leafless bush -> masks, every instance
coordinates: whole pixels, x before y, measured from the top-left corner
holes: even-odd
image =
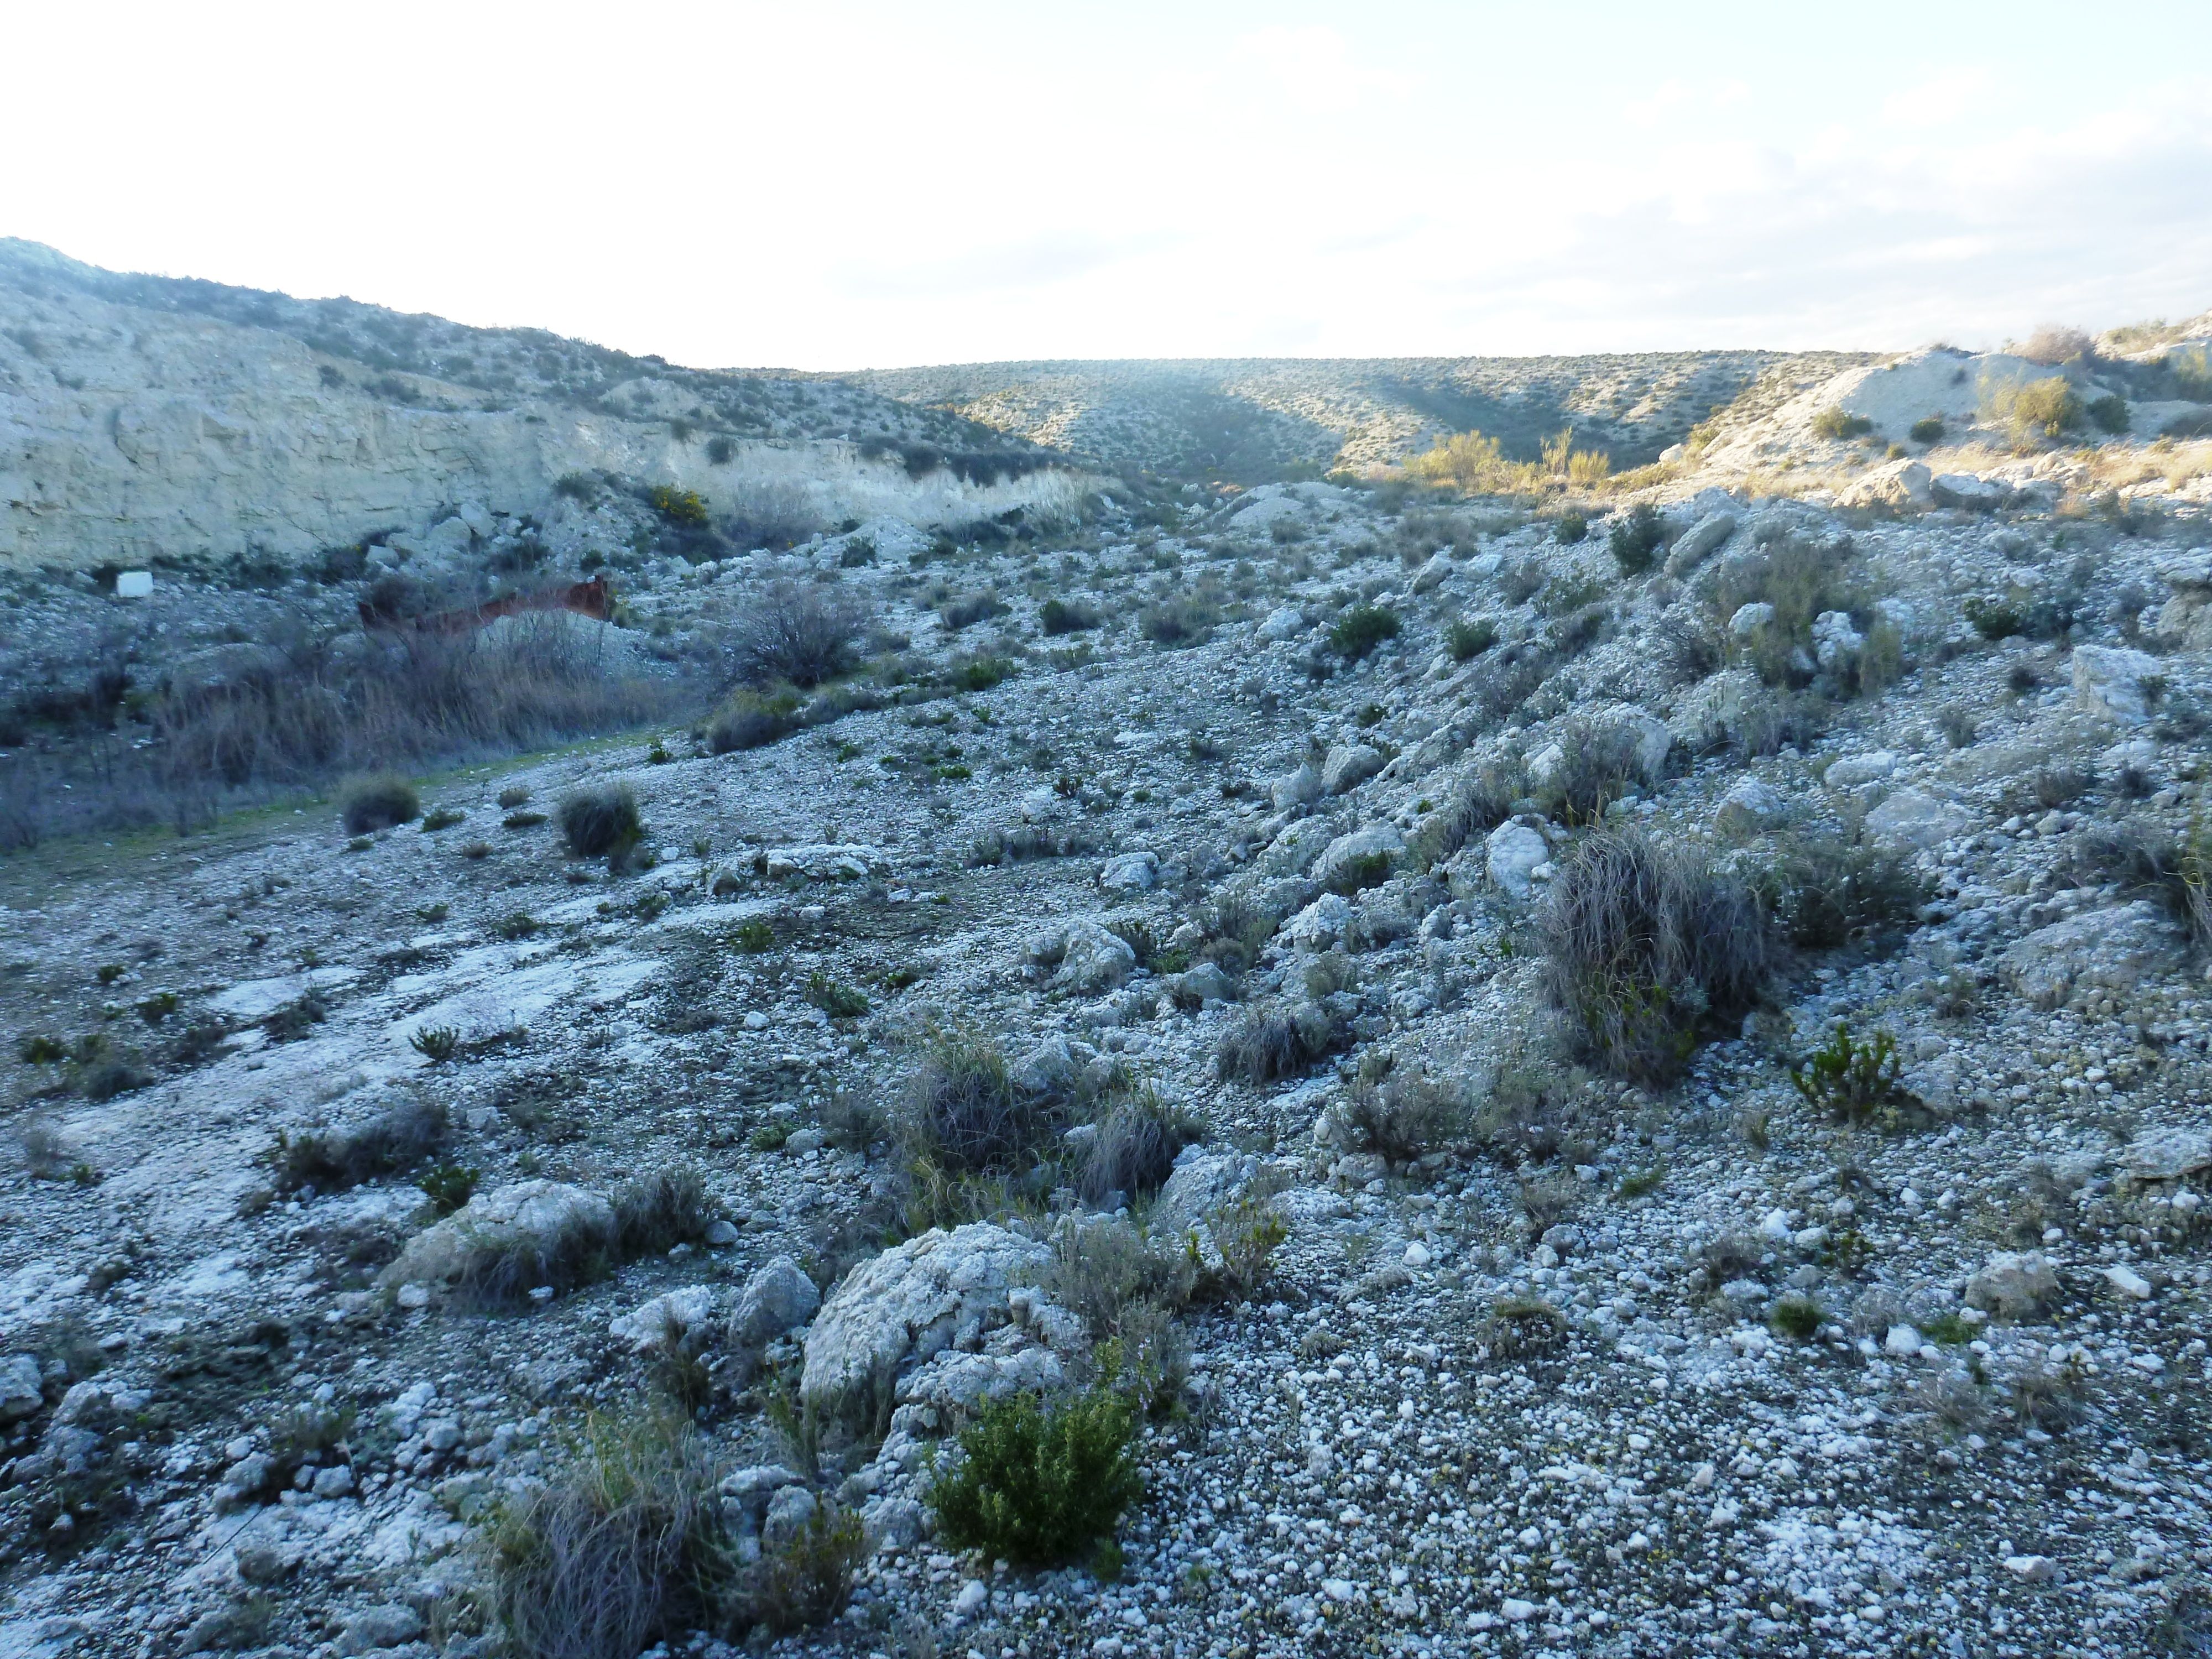
[[[854,664],[854,644],[867,622],[862,606],[842,589],[828,585],[777,581],[756,596],[736,629],[729,650],[729,662],[738,678],[762,687],[781,681],[809,689],[848,671]]]
[[[1395,1164],[1405,1164],[1440,1149],[1463,1132],[1468,1120],[1465,1100],[1458,1089],[1425,1073],[1402,1073],[1395,1071],[1376,1080],[1362,1077],[1348,1090],[1340,1116],[1358,1151],[1379,1154]]]
[[[74,1156],[58,1127],[49,1121],[40,1117],[25,1123],[17,1133],[27,1170],[39,1178],[50,1178],[68,1166]]]
[[[2095,359],[2096,350],[2093,337],[2080,328],[2046,323],[2034,329],[2027,341],[2014,349],[2017,355],[2033,363],[2055,367],[2077,360],[2087,362]]]
[[[1156,1247],[1133,1223],[1120,1218],[1068,1217],[1060,1223],[1051,1239],[1052,1256],[1043,1273],[1043,1284],[1055,1303],[1081,1318],[1094,1340],[1103,1340],[1119,1333],[1130,1309],[1149,1303],[1172,1310],[1182,1308],[1191,1297],[1196,1277],[1188,1253],[1178,1247]]]
[[[1640,1080],[1663,1081],[1678,1074],[1703,1036],[1741,1019],[1764,995],[1772,970],[1773,951],[1765,916],[1747,885],[1680,851],[1629,831],[1594,836],[1570,860],[1538,914],[1538,928],[1545,945],[1545,986],[1553,1004],[1567,1012],[1585,1049],[1607,1071]]]

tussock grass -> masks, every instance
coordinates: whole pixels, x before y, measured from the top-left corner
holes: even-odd
[[[1252,1005],[1243,1011],[1222,1038],[1215,1058],[1219,1078],[1261,1085],[1304,1072],[1339,1044],[1341,1036],[1334,1021],[1316,1003]]]
[[[446,1108],[440,1103],[412,1097],[355,1126],[313,1129],[293,1135],[280,1131],[269,1157],[279,1191],[291,1192],[309,1185],[324,1193],[346,1190],[379,1176],[413,1168],[443,1144],[450,1129]]]
[[[421,814],[420,795],[413,785],[405,779],[392,775],[349,781],[340,790],[340,815],[349,835],[361,836],[414,820]]]
[[[1604,1070],[1641,1081],[1665,1081],[1678,1074],[1705,1036],[1728,1028],[1763,999],[1773,968],[1767,920],[1750,888],[1680,850],[1629,832],[1595,835],[1571,855],[1536,917],[1545,951],[1544,984],[1553,1003],[1565,1012],[1582,1048]]]
[[[635,795],[626,784],[595,786],[574,791],[562,799],[558,809],[558,821],[569,853],[575,857],[615,856],[626,852],[643,837],[644,829]]]

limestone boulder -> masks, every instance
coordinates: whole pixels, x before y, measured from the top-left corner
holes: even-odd
[[[2009,946],[2000,959],[2002,971],[2025,1000],[2045,1012],[2085,994],[2110,994],[2125,997],[2146,982],[2182,970],[2188,960],[2185,941],[2179,930],[2158,906],[2146,900],[2122,907],[2082,913],[2034,931]]]
[[[1006,1319],[1008,1288],[1041,1269],[1050,1256],[1046,1245],[991,1224],[974,1222],[953,1231],[933,1229],[854,1269],[830,1296],[808,1331],[801,1382],[802,1398],[826,1418],[842,1420],[866,1416],[890,1395],[901,1375],[948,1349],[977,1350],[985,1334]]]

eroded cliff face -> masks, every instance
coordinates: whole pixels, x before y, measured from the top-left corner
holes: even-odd
[[[698,402],[692,371],[646,372],[612,390],[632,418],[573,403],[389,369],[322,350],[294,334],[204,315],[114,301],[55,283],[18,283],[0,263],[0,567],[87,567],[251,556],[294,562],[384,531],[422,526],[467,501],[503,514],[541,514],[564,474],[595,471],[697,491],[717,514],[807,526],[890,514],[926,527],[969,522],[1018,507],[1049,516],[1073,510],[1089,481],[1054,465],[985,483],[946,465],[916,473],[895,451],[871,459],[862,451],[871,424],[830,394],[811,388],[823,434],[758,438],[732,437],[686,419]]]

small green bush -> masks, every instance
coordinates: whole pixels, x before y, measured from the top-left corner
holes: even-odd
[[[767,692],[743,688],[732,695],[709,723],[708,730],[708,750],[716,755],[766,746],[788,735],[799,726],[799,699],[789,690]]]
[[[928,1488],[927,1501],[938,1516],[939,1535],[947,1545],[1029,1566],[1054,1566],[1083,1559],[1110,1536],[1123,1511],[1141,1497],[1145,1482],[1137,1462],[1132,1405],[1119,1394],[1102,1388],[1047,1410],[1029,1393],[990,1403],[960,1437],[961,1458],[951,1468],[939,1473]]]
[[[2033,448],[2079,429],[2087,414],[2081,398],[2063,374],[2034,380],[1998,380],[1984,379],[1981,390],[1982,410],[1985,416],[2005,425],[2015,448]]]
[[[480,1176],[475,1169],[456,1164],[444,1164],[420,1177],[417,1182],[438,1216],[450,1215],[466,1205],[473,1195]]]
[[[1819,1304],[1810,1297],[1800,1293],[1781,1297],[1772,1310],[1771,1322],[1778,1332],[1799,1340],[1808,1340],[1816,1334],[1823,1321],[1823,1314]]]
[[[29,1034],[19,1038],[17,1047],[19,1059],[27,1065],[59,1064],[69,1057],[69,1048],[60,1039],[44,1034]]]
[[[447,828],[464,821],[466,813],[454,809],[441,807],[434,810],[424,816],[421,822],[421,828],[427,832],[433,832]]]
[[[1589,531],[1588,517],[1580,512],[1570,511],[1561,515],[1554,525],[1553,539],[1561,544],[1576,544],[1586,539]]]
[[[410,1048],[436,1064],[452,1060],[458,1048],[459,1038],[459,1031],[452,1026],[424,1027],[411,1034],[409,1039]]]
[[[950,668],[952,683],[961,690],[972,693],[989,691],[1015,675],[1017,665],[1011,658],[994,655],[975,655],[957,661]]]
[[[967,596],[950,602],[941,607],[939,614],[947,630],[957,632],[978,623],[1007,614],[1008,608],[994,593],[986,592]]]
[[[1788,839],[1759,884],[1777,921],[1791,944],[1806,949],[1832,949],[1852,943],[1880,947],[1909,932],[1929,890],[1905,856],[1869,845],[1852,846],[1828,838]]]
[[[774,926],[764,918],[752,917],[739,924],[732,933],[732,942],[738,950],[747,954],[763,954],[776,948],[777,939]]]
[[[1944,437],[1947,429],[1945,422],[1940,416],[1930,416],[1914,422],[1908,429],[1908,435],[1913,441],[1925,446],[1937,443]]]
[[[1496,623],[1487,617],[1472,620],[1456,619],[1447,627],[1445,639],[1447,650],[1455,662],[1467,662],[1489,650],[1496,642],[1498,633]]]
[[[510,785],[502,788],[496,796],[496,803],[502,810],[512,810],[526,805],[532,799],[532,791],[526,787],[520,785]]]
[[[592,787],[574,792],[562,799],[558,810],[559,823],[571,855],[578,857],[612,856],[627,852],[643,838],[644,828],[635,796],[626,784]]]
[[[1791,1082],[1806,1101],[1842,1123],[1875,1123],[1883,1127],[1899,1127],[1899,1109],[1907,1100],[1898,1081],[1900,1065],[1893,1038],[1886,1031],[1877,1031],[1867,1042],[1855,1041],[1846,1024],[1839,1021],[1829,1042],[1809,1054],[1802,1065],[1790,1068]]]
[[[2128,432],[2130,423],[2130,412],[2127,400],[2118,394],[2106,394],[2089,402],[2085,411],[2091,422],[2106,434],[2118,435]]]
[[[1649,502],[1640,502],[1613,520],[1608,532],[1608,547],[1619,568],[1624,574],[1638,575],[1650,568],[1665,538],[1665,526],[1656,508]]]
[[[340,799],[342,820],[349,834],[356,836],[409,822],[420,816],[420,798],[413,785],[404,779],[388,775],[352,781],[343,787]]]
[[[1064,601],[1057,598],[1047,599],[1039,610],[1040,629],[1047,635],[1054,636],[1094,629],[1100,625],[1101,619],[1096,607],[1082,601]]]
[[[1875,425],[1869,418],[1848,413],[1838,406],[1831,406],[1819,413],[1814,419],[1813,428],[1815,435],[1830,440],[1843,441],[1872,433]]]
[[[834,1018],[853,1018],[866,1014],[871,1007],[867,997],[857,988],[816,970],[810,975],[805,993],[808,1001]]]
[[[850,1600],[854,1573],[870,1553],[861,1516],[823,1498],[805,1527],[787,1540],[764,1553],[750,1578],[749,1609],[772,1634],[781,1635],[829,1621],[842,1612]]]
[[[1364,658],[1386,641],[1398,636],[1402,626],[1400,617],[1388,608],[1360,604],[1346,611],[1330,628],[1328,637],[1330,648],[1349,661]]]
[[[1152,643],[1170,648],[1188,647],[1202,643],[1210,635],[1215,619],[1212,608],[1193,599],[1167,600],[1146,608],[1139,617],[1139,629]]]

